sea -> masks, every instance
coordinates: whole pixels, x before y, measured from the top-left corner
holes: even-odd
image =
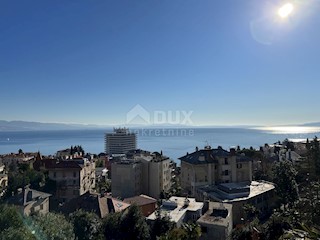
[[[294,141],[302,141],[308,138],[313,138],[320,135],[320,127],[311,127],[290,126],[286,127],[269,127],[261,128],[225,127],[203,128],[198,127],[194,128],[135,128],[130,130],[137,134],[137,142],[138,148],[150,151],[161,151],[167,156],[179,163],[178,158],[194,151],[196,147],[200,148],[209,145],[213,148],[220,146],[226,149],[237,146],[249,148],[250,147],[258,148],[266,143],[270,144],[287,139]],[[64,130],[36,131],[4,131],[0,132],[0,154],[4,154],[13,152],[17,153],[20,148],[25,152],[32,152],[39,151],[44,155],[53,155],[59,150],[65,149],[75,145],[81,145],[87,153],[98,154],[104,151],[104,138],[105,134],[114,131],[109,129]]]

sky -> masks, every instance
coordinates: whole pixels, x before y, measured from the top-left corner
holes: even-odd
[[[262,125],[290,124],[320,121],[319,101],[320,77],[320,13],[320,0],[291,1],[294,7],[293,13],[286,18],[279,17],[277,10],[287,1],[239,0],[54,0],[0,0],[0,119],[49,122],[100,124],[124,124],[127,120],[127,113],[138,104],[152,115],[159,110],[167,116],[171,113],[193,112],[190,118],[194,125]]]

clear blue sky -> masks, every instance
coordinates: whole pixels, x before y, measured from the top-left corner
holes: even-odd
[[[169,111],[183,110],[193,111],[192,120],[196,125],[264,124],[282,124],[319,121],[320,73],[320,1],[292,1],[295,9],[288,19],[280,19],[275,12],[284,1],[230,0],[76,0],[29,0],[0,0],[0,119],[51,122],[66,122],[108,124],[119,124],[125,122],[126,113],[138,103],[151,112],[156,110]]]

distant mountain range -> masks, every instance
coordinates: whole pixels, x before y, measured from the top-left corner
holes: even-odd
[[[306,123],[302,125],[304,126],[316,127],[320,127],[320,122],[314,122],[312,123]]]
[[[73,130],[96,129],[103,129],[117,127],[119,127],[115,125],[105,125],[83,124],[76,124],[54,123],[31,122],[27,121],[10,121],[0,120],[0,131],[30,131],[53,130]],[[226,127],[231,128],[250,128],[255,126],[242,125],[236,126],[200,126],[172,125],[130,125],[125,127],[138,128],[142,127],[147,128],[167,128],[174,127],[187,128],[191,127],[216,128]],[[320,122],[314,122],[312,123],[298,124],[294,126],[320,127]]]
[[[90,125],[82,124],[74,124],[54,123],[44,123],[38,122],[18,121],[10,121],[0,120],[0,131],[31,131],[52,130],[77,130],[84,129],[105,128],[109,126]]]

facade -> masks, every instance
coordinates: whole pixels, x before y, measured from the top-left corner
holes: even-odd
[[[1,162],[0,164],[0,197],[4,195],[5,192],[8,185],[8,176],[5,170],[5,164],[4,166]]]
[[[189,195],[194,196],[196,187],[207,185],[213,185],[221,183],[252,181],[252,160],[242,155],[236,154],[235,149],[230,149],[230,152],[225,150],[220,147],[213,149],[209,146],[208,146],[200,150],[196,147],[196,151],[190,154],[188,153],[184,156],[180,158],[181,162],[181,186]]]
[[[188,198],[172,196],[169,200],[164,200],[162,201],[162,205],[159,210],[161,215],[167,214],[170,218],[170,220],[176,223],[177,227],[179,227],[184,223],[190,221],[196,222],[200,217],[201,217],[204,204],[203,202],[198,202],[193,198]],[[148,219],[146,220],[153,222],[157,217],[155,212],[154,212],[146,218]]]
[[[32,167],[32,165],[37,159],[41,158],[41,154],[39,152],[36,152],[32,153],[18,153],[16,154],[14,153],[2,155],[0,157],[1,162],[7,167],[5,168],[9,168],[10,165],[14,165],[16,166],[19,164],[30,164],[30,167]]]
[[[138,205],[143,215],[146,217],[153,213],[154,212],[156,208],[157,200],[151,197],[144,195],[141,195],[133,197],[124,199],[123,202],[130,204],[133,204]]]
[[[231,236],[233,227],[232,212],[232,204],[230,204],[219,202],[207,202],[208,206],[208,210],[196,221],[201,227],[201,235],[200,240],[210,240],[214,239],[217,240],[221,240],[232,239]]]
[[[275,201],[275,188],[274,184],[269,182],[263,181],[250,181],[252,182],[230,183],[222,183],[217,185],[213,185],[201,186],[196,189],[196,199],[200,201],[208,200],[230,204],[232,204],[232,211],[233,225],[241,224],[244,222],[240,219],[245,219],[246,215],[243,209],[244,205],[248,204],[254,206],[260,213],[261,217],[269,214],[273,210]]]
[[[128,156],[132,157],[135,159],[140,161],[142,166],[142,193],[157,199],[159,199],[161,192],[168,192],[172,185],[172,173],[174,169],[174,162],[170,158],[163,155],[162,152],[160,153],[157,152],[151,153],[147,151],[139,150],[129,151]]]
[[[136,138],[136,134],[134,133],[130,133],[128,129],[126,128],[115,128],[113,133],[107,133],[105,136],[105,152],[110,155],[115,154],[124,154],[131,150],[133,150],[137,148]]]
[[[19,209],[23,214],[24,215],[28,216],[35,213],[45,214],[49,212],[49,197],[52,195],[50,194],[34,190],[29,188],[29,186],[24,187],[26,188],[20,190],[17,195],[14,196],[8,199],[8,204],[13,204],[19,208]]]
[[[122,157],[117,160],[113,158],[111,167],[112,191],[113,196],[126,198],[136,196],[142,194],[158,199],[160,198],[161,192],[168,192],[172,185],[172,173],[174,168],[174,164],[172,160],[162,154],[157,152],[151,153],[147,151],[139,150],[133,150],[128,152],[126,156]]]
[[[56,163],[50,162],[46,167],[50,179],[56,181],[56,192],[55,197],[63,201],[63,202],[82,195],[87,192],[95,188],[95,162],[89,160],[85,158],[79,158],[66,161],[54,162]]]
[[[140,161],[130,160],[120,160],[122,161],[113,162],[111,166],[111,179],[112,177],[111,186],[112,196],[115,197],[127,198],[139,195],[142,193],[142,165]]]

